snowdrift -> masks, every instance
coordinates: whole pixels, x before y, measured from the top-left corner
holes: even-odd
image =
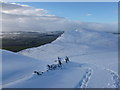
[[[32,75],[33,71],[39,69],[39,70],[42,69],[44,70],[46,64],[45,61],[42,61],[27,57],[19,54],[4,50],[0,50],[2,51],[2,82],[3,86],[15,81],[23,78],[24,77],[28,77],[28,75]]]

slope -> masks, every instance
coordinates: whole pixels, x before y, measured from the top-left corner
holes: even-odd
[[[40,69],[44,70],[45,68],[46,62],[41,60],[41,61],[36,59],[30,58],[19,54],[4,50],[0,50],[2,51],[2,81],[3,87],[8,84],[9,84],[18,80],[26,77],[27,78],[31,77],[32,74],[34,70],[39,69]]]
[[[108,33],[98,31],[88,30],[76,30],[74,31],[66,31],[63,35],[53,42],[49,44],[41,46],[41,47],[27,49],[20,52],[18,53],[37,59],[41,59],[45,61],[50,63],[54,63],[54,62],[58,56],[61,57],[63,63],[64,61],[65,56],[67,56],[70,58],[70,62],[67,64],[64,63],[62,69],[51,70],[51,71],[46,72],[42,75],[41,76],[33,75],[29,78],[21,80],[20,78],[20,82],[14,83],[4,87],[17,88],[117,88],[119,84],[118,67],[118,39],[115,35]],[[40,67],[39,70],[41,70]]]

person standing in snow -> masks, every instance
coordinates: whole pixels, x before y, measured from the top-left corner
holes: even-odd
[[[69,62],[69,57],[68,59],[67,55],[65,59],[66,63]]]
[[[50,69],[51,71],[51,66],[49,65],[47,65],[49,71]]]
[[[61,60],[62,59],[58,57],[58,64],[61,68],[62,63]]]

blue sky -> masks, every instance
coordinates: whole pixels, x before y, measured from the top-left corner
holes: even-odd
[[[20,4],[30,5],[31,6],[37,8],[42,8],[47,10],[49,14],[57,15],[58,16],[67,18],[73,20],[88,22],[93,22],[108,23],[112,23],[117,22],[118,18],[118,3],[116,2],[21,2]]]

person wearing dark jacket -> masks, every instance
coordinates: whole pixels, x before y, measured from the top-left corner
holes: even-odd
[[[61,60],[62,59],[58,57],[58,64],[61,68],[62,63]]]
[[[68,59],[67,55],[65,59],[66,63],[69,62],[69,57]]]

